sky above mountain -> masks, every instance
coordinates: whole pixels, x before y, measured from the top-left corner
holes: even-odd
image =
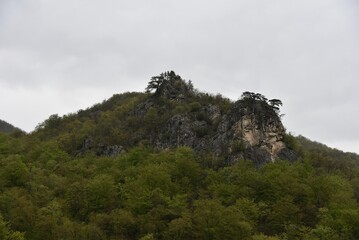
[[[282,0],[225,0],[221,1],[203,0],[130,0],[70,0],[52,1],[38,0],[26,1],[1,0],[0,5],[0,118],[27,131],[32,131],[36,125],[55,113],[62,115],[88,107],[109,97],[113,94],[128,91],[143,91],[151,77],[167,70],[173,70],[185,79],[193,81],[195,87],[209,93],[219,93],[234,100],[238,99],[243,91],[259,92],[270,98],[278,98],[285,102],[281,112],[285,114],[283,122],[288,130],[339,149],[359,153],[359,112],[357,104],[359,100],[359,4],[358,0],[304,0],[300,1]]]

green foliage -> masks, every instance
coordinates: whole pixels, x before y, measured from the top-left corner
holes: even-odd
[[[280,240],[280,238],[271,236],[267,236],[263,234],[257,234],[259,235],[254,235],[252,238],[252,240]]]
[[[209,113],[203,112],[205,111],[200,111],[197,115],[196,117],[198,121],[204,121],[209,124],[212,124],[212,122],[208,114]]]
[[[0,161],[1,166],[0,177],[1,183],[0,208],[5,224],[0,225],[0,230],[14,239],[191,239],[357,239],[359,231],[359,210],[357,198],[359,172],[355,165],[350,165],[351,171],[344,165],[328,165],[328,157],[322,152],[318,166],[318,152],[305,152],[306,159],[292,164],[287,162],[281,161],[256,169],[251,162],[242,161],[232,166],[219,167],[209,155],[197,156],[192,149],[184,147],[165,151],[155,151],[145,146],[133,148],[126,154],[116,157],[99,157],[90,154],[77,157],[73,159],[61,149],[56,141],[34,141],[26,136],[22,140],[0,135],[0,149],[3,149]],[[21,141],[22,147],[14,155],[14,143]],[[156,115],[156,111],[151,110],[148,114],[150,120]]]
[[[198,123],[199,128],[194,130],[199,138],[213,133],[218,125],[205,110],[212,109],[225,113],[233,109],[233,103],[221,96],[195,92],[188,82],[187,100],[137,93],[119,94],[88,109],[61,117],[54,115],[44,122],[34,133],[26,135],[0,135],[0,239],[10,240],[65,239],[71,240],[106,239],[248,239],[257,240],[298,239],[359,239],[359,168],[358,155],[346,154],[300,137],[295,137],[289,134],[284,136],[284,141],[289,148],[300,153],[301,159],[294,163],[278,161],[256,169],[251,161],[242,160],[231,166],[223,166],[225,156],[217,156],[210,152],[198,154],[186,146],[173,149],[152,149],[149,143],[172,116],[179,114]],[[247,92],[237,104],[246,107],[245,111],[265,112],[258,117],[276,116],[281,102],[277,99],[267,100],[263,95]],[[118,156],[107,157],[97,153],[96,148],[100,145],[123,145],[127,152]],[[243,143],[239,141],[230,146],[233,153],[243,153]],[[185,86],[178,82],[165,89],[170,92]],[[91,139],[85,148],[84,139]],[[178,76],[163,76],[169,80]]]
[[[147,234],[139,239],[140,240],[154,240],[155,239],[153,234],[151,233],[152,234]]]
[[[241,105],[242,109],[244,107],[248,111],[255,114],[256,119],[260,124],[265,123],[266,123],[272,119],[278,119],[281,117],[280,113],[280,109],[279,107],[283,105],[280,99],[273,99],[269,100],[263,95],[259,93],[255,93],[246,91],[242,93],[241,99],[237,102]]]
[[[28,168],[19,155],[11,155],[0,160],[0,184],[7,187],[18,186],[18,187],[25,186],[30,177],[30,174]]]
[[[286,133],[283,138],[283,142],[285,143],[288,148],[296,152],[300,152],[301,151],[298,140],[290,133]]]
[[[0,133],[14,134],[15,132],[19,133],[23,132],[21,130],[6,122],[0,119]]]
[[[161,73],[160,75],[152,77],[146,88],[146,93],[150,93],[154,90],[156,96],[164,95],[172,99],[175,99],[180,100],[184,97],[183,94],[187,95],[193,92],[193,87],[192,82],[187,82],[185,81],[178,75],[173,71],[169,71],[167,72]]]
[[[202,126],[197,126],[192,128],[192,129],[198,138],[201,138],[209,134],[210,132],[210,128],[206,125]]]
[[[9,224],[8,223],[4,221],[3,217],[0,214],[0,239],[5,240],[24,240],[24,234],[17,231],[13,231],[9,228]]]
[[[237,140],[235,141],[234,141],[231,148],[232,148],[232,153],[240,153],[244,151],[245,150],[245,146],[243,142],[241,140]]]
[[[202,105],[198,102],[191,102],[189,105],[189,107],[190,111],[194,112],[198,112],[200,110],[201,106]]]

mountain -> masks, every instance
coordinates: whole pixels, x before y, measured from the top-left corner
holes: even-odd
[[[0,119],[0,132],[5,133],[12,133],[18,130],[19,130],[19,129],[8,123]]]
[[[88,151],[94,151],[99,155],[115,155],[134,147],[140,143],[145,144],[159,150],[170,149],[182,146],[190,147],[200,154],[212,155],[222,165],[228,165],[244,159],[251,159],[257,167],[280,158],[292,161],[297,160],[297,155],[287,147],[284,141],[285,130],[280,119],[279,110],[280,100],[276,99],[268,100],[263,95],[249,92],[245,92],[240,100],[233,102],[219,95],[212,95],[195,90],[191,82],[187,82],[173,72],[167,72],[152,79],[147,88],[147,93],[128,93],[114,96],[110,99],[89,109],[61,118],[56,115],[52,116],[41,125],[35,134],[43,135],[47,138],[54,137],[64,139],[63,144],[69,153],[79,154]],[[82,122],[76,130],[72,124],[77,121]],[[65,141],[64,134],[70,142]]]
[[[53,115],[37,126],[36,130],[29,134],[0,134],[0,239],[32,240],[45,239],[89,240],[182,239],[248,240],[323,239],[359,239],[359,155],[333,149],[300,136],[296,137],[286,132],[280,117],[281,100],[269,99],[258,93],[244,92],[238,101],[231,101],[223,96],[204,93],[194,89],[192,82],[184,80],[173,72],[166,72],[150,79],[145,92],[130,92],[114,95],[110,98],[87,109],[63,116]]]

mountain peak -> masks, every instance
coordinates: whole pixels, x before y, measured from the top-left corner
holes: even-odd
[[[178,101],[181,101],[185,99],[185,97],[194,92],[193,86],[191,81],[186,82],[178,75],[173,71],[169,71],[160,74],[160,75],[152,77],[146,88],[146,92],[149,93],[153,91],[155,97],[161,96],[170,99],[174,99]]]
[[[192,82],[183,79],[172,70],[151,78],[146,89],[146,93],[132,93],[118,94],[100,104],[74,115],[65,116],[61,118],[57,116],[51,117],[42,124],[36,133],[48,137],[59,136],[66,151],[75,154],[82,154],[88,151],[93,151],[99,155],[113,155],[120,154],[140,144],[144,144],[152,148],[160,150],[175,148],[183,146],[193,148],[197,154],[212,155],[221,166],[232,164],[243,159],[250,159],[258,166],[280,159],[296,160],[296,154],[286,147],[284,140],[285,130],[280,119],[279,112],[280,100],[276,99],[269,100],[260,93],[244,92],[240,100],[234,102],[220,95],[214,95],[201,92],[193,88]]]

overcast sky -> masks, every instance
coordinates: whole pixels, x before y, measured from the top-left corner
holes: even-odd
[[[221,94],[234,100],[238,99],[243,91],[259,92],[270,98],[280,98],[284,104],[282,111],[285,115],[283,122],[288,131],[299,134],[339,149],[359,153],[359,1],[351,0],[175,0],[0,0],[0,118],[27,131],[32,131],[36,125],[55,113],[61,115],[91,106],[118,93],[129,91],[143,91],[151,77],[167,70],[173,70],[185,79],[193,81],[195,87],[202,91]]]

